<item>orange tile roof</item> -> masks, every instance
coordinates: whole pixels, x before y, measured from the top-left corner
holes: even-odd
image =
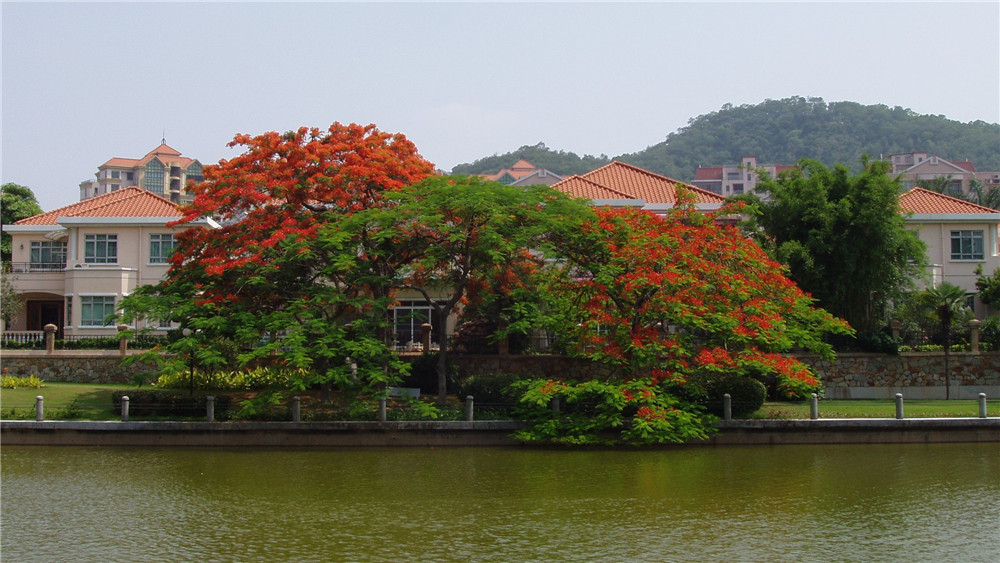
[[[617,161],[612,162],[584,175],[570,178],[553,184],[554,188],[576,196],[570,189],[582,188],[578,182],[569,183],[577,177],[603,188],[609,193],[621,194],[616,198],[608,196],[590,199],[640,199],[650,204],[673,204],[677,202],[677,186],[683,186],[694,196],[695,203],[721,204],[726,200],[721,196],[706,190]],[[577,197],[590,197],[583,194]]]
[[[995,214],[1000,212],[991,208],[979,205],[963,200],[922,188],[916,187],[899,196],[899,203],[901,211],[917,214]]]
[[[94,197],[44,213],[17,221],[15,225],[58,225],[58,217],[153,217],[178,218],[182,216],[176,205],[170,200],[134,186],[120,189],[109,193]]]

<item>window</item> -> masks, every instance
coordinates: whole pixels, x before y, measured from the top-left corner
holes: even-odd
[[[90,264],[113,263],[117,263],[117,235],[85,235],[85,262]]]
[[[727,172],[727,180],[737,180],[741,179],[741,173],[739,172]]]
[[[159,264],[167,262],[169,257],[172,253],[176,245],[176,242],[173,234],[150,234],[150,263],[155,263]]]
[[[30,270],[61,270],[65,268],[66,260],[66,242],[32,241],[30,251]]]
[[[112,325],[115,305],[115,297],[111,296],[83,296],[81,299],[81,326],[103,327]]]
[[[65,299],[65,312],[64,325],[68,326],[72,326],[72,313],[73,297],[68,295]]]
[[[397,348],[406,349],[418,344],[422,344],[422,338],[421,325],[425,323],[436,324],[432,321],[433,315],[431,307],[423,300],[404,301],[393,308],[394,327],[396,335]],[[433,326],[431,338],[432,342],[438,342],[437,336],[440,328]]]
[[[744,185],[741,183],[737,184],[733,184],[732,187],[732,192],[734,195],[743,194],[744,192]]]
[[[119,179],[120,177],[120,171],[116,170],[112,170],[114,171],[111,171],[111,178],[115,179]]]
[[[146,164],[145,171],[144,188],[151,192],[162,196],[164,192],[164,185],[165,167],[156,159],[150,161]]]
[[[951,260],[984,260],[984,240],[983,231],[979,230],[963,230],[959,231],[951,231]]]
[[[129,181],[133,181],[134,179],[134,173],[130,171],[131,172],[126,172],[125,179]]]

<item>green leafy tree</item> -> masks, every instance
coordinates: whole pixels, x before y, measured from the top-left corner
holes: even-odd
[[[528,252],[528,248],[541,249],[556,217],[563,221],[574,204],[566,195],[546,186],[512,187],[471,177],[432,177],[410,188],[405,188],[392,195],[393,204],[369,212],[380,217],[359,216],[362,221],[394,226],[397,232],[391,234],[390,244],[415,245],[419,249],[406,269],[404,287],[421,293],[434,312],[434,323],[441,327],[437,367],[439,404],[444,405],[447,393],[447,367],[449,348],[448,319],[468,297],[470,288],[499,272],[508,270],[518,263],[535,260]],[[586,208],[582,202],[574,202],[577,214]],[[434,292],[444,298],[432,298]]]
[[[920,292],[917,297],[918,301],[925,310],[932,312],[938,321],[938,329],[943,341],[945,362],[944,366],[946,387],[946,399],[950,399],[950,351],[953,319],[961,314],[965,308],[966,290],[944,281],[940,286],[929,288]]]
[[[771,256],[788,267],[789,275],[802,289],[815,297],[823,308],[846,320],[860,332],[870,332],[883,325],[889,303],[900,299],[924,273],[925,246],[912,231],[906,229],[898,204],[899,182],[887,175],[889,164],[881,161],[870,162],[865,159],[862,173],[854,175],[844,166],[838,165],[831,170],[815,160],[802,160],[797,168],[784,172],[776,178],[766,178],[758,184],[758,191],[765,194],[763,200],[753,195],[746,199],[756,202],[757,212],[746,225],[748,231]]]
[[[0,196],[0,225],[10,225],[19,220],[43,213],[31,189],[25,186],[12,183],[2,184],[2,196]],[[0,261],[9,262],[12,257],[12,236],[4,231],[0,237]]]
[[[1000,303],[1000,268],[994,270],[991,275],[984,275],[980,264],[976,270],[977,279],[975,283],[978,293],[979,298],[985,305],[992,305]]]
[[[2,318],[4,329],[8,330],[12,323],[17,320],[24,307],[24,297],[16,291],[13,285],[11,277],[13,275],[4,269],[0,274],[0,318]]]

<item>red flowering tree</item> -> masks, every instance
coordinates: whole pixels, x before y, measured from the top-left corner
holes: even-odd
[[[223,353],[214,345],[227,340],[248,351],[238,357],[241,365],[269,362],[296,368],[308,376],[298,383],[380,388],[397,377],[398,360],[391,353],[386,315],[398,269],[412,260],[407,248],[388,248],[386,239],[374,235],[366,224],[350,221],[356,213],[385,205],[387,195],[430,176],[434,168],[403,135],[383,133],[372,126],[334,124],[325,130],[304,128],[283,134],[237,135],[229,146],[245,147],[243,154],[205,169],[205,182],[190,188],[196,195],[180,224],[213,218],[222,225],[215,229],[189,229],[181,233],[166,280],[139,293],[124,305],[130,314],[150,314],[169,318],[200,332],[178,344],[179,349],[196,349],[202,364],[220,364]]]
[[[521,435],[525,438],[585,442],[597,439],[598,431],[622,427],[629,413],[633,418],[619,439],[638,442],[677,441],[704,436],[707,429],[680,398],[687,379],[710,372],[771,373],[785,393],[793,396],[816,387],[818,383],[803,364],[780,353],[799,347],[830,357],[834,352],[823,340],[823,334],[849,332],[848,325],[814,306],[814,301],[785,276],[783,268],[733,227],[716,224],[715,217],[702,215],[682,205],[663,217],[638,209],[597,209],[597,218],[573,236],[558,242],[566,262],[555,273],[550,285],[553,307],[559,312],[551,329],[566,336],[572,353],[596,360],[614,369],[612,381],[581,383],[537,381],[525,385],[525,403],[541,409],[542,422]],[[574,417],[572,407],[559,414],[543,414],[552,398],[558,395],[564,404],[586,403],[603,405],[601,412]]]

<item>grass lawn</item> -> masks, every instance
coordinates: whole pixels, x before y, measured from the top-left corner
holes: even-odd
[[[44,398],[46,420],[74,419],[89,420],[116,420],[121,415],[113,410],[111,396],[114,391],[123,390],[128,391],[138,389],[135,385],[68,383],[46,382],[42,388],[0,389],[0,419],[35,419],[35,397],[41,394]],[[893,399],[848,400],[827,399],[819,402],[819,418],[895,418],[895,403]],[[935,417],[978,417],[978,400],[905,400],[904,405],[904,415],[908,418]],[[795,402],[768,402],[749,418],[766,419],[807,419],[811,416],[809,401]],[[312,393],[303,393],[303,409],[319,408],[317,397],[311,397]],[[988,404],[988,417],[1000,417],[1000,400],[992,399]],[[236,400],[248,397],[249,393],[240,393]]]
[[[895,418],[895,401],[890,399],[846,400],[829,399],[819,401],[819,418]],[[957,400],[904,400],[904,417],[909,418],[952,417],[978,417],[979,411],[978,400],[967,399]],[[767,402],[750,418],[769,419],[810,419],[810,401],[803,401],[794,403],[780,402]],[[1000,417],[1000,401],[994,399],[987,402],[987,414],[991,417]]]

